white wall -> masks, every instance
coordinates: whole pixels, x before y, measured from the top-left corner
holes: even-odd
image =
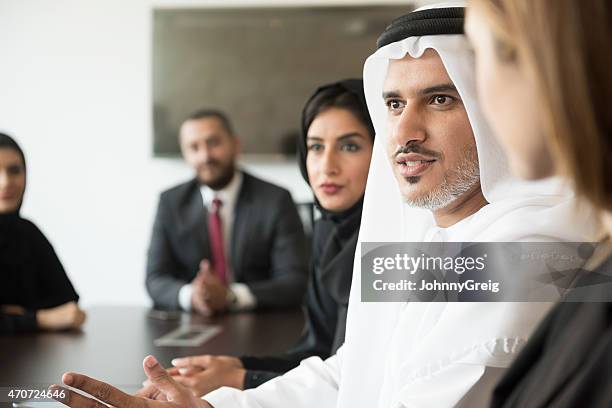
[[[0,0],[0,130],[15,136],[25,150],[28,162],[28,187],[22,214],[36,223],[50,239],[81,296],[83,305],[102,304],[150,304],[144,286],[145,257],[159,191],[192,176],[181,160],[153,158],[151,152],[151,5],[171,6],[221,4],[263,4],[256,1],[88,0]],[[309,199],[310,194],[294,164],[250,164],[245,166],[254,173],[288,188],[297,200]],[[328,1],[306,2],[291,1],[295,4],[332,3]],[[339,3],[372,3],[372,1],[335,1]],[[389,3],[410,4],[406,1],[385,1]],[[276,4],[285,4],[289,1],[276,0]]]

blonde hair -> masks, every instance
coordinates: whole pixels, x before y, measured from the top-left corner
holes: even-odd
[[[493,32],[498,57],[503,60],[518,63],[535,81],[542,103],[544,130],[563,173],[572,178],[577,193],[601,210],[612,210],[612,102],[604,100],[600,102],[596,99],[600,95],[612,97],[612,54],[610,46],[612,39],[612,6],[605,0],[471,0],[470,6],[481,12],[488,20]]]

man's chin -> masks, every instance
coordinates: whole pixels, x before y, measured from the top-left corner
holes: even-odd
[[[222,182],[221,184],[220,179],[216,178],[215,179],[207,178],[200,178],[200,183],[204,185],[209,187],[214,190],[217,190],[223,187]]]
[[[199,173],[198,177],[201,183],[209,187],[214,190],[219,190],[225,187],[232,180],[234,172],[233,171],[225,173],[216,173],[212,175],[208,173],[205,175]]]
[[[416,184],[404,185],[404,188],[401,189],[402,196],[405,202],[410,205],[419,208],[427,208],[428,206],[426,202],[432,194],[432,189],[428,189],[421,185]]]
[[[198,173],[198,179],[202,184],[207,185],[214,184],[218,179],[218,177],[212,177],[208,174],[205,176],[200,173],[199,175]]]

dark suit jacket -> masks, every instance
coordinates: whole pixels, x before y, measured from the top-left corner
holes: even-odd
[[[282,307],[300,305],[306,288],[307,275],[304,232],[296,207],[288,191],[243,172],[243,179],[235,208],[230,255],[234,281],[245,283],[257,299],[257,307]],[[148,255],[146,279],[146,287],[157,308],[179,309],[178,296],[181,287],[195,279],[200,261],[211,257],[207,231],[207,211],[202,200],[199,183],[195,179],[170,189],[161,194]]]

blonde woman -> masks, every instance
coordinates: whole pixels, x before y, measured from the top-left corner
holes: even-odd
[[[484,110],[504,147],[514,172],[523,178],[538,179],[553,175],[564,175],[573,185],[578,195],[599,210],[604,231],[603,239],[608,241],[612,231],[612,106],[607,99],[612,90],[610,43],[612,39],[612,4],[605,0],[472,0],[466,23],[466,30],[476,50],[479,91]],[[561,302],[546,318],[495,390],[492,401],[493,407],[612,407],[612,303],[605,303],[611,298],[612,260],[605,245],[590,261],[590,270],[578,282],[584,302]]]

